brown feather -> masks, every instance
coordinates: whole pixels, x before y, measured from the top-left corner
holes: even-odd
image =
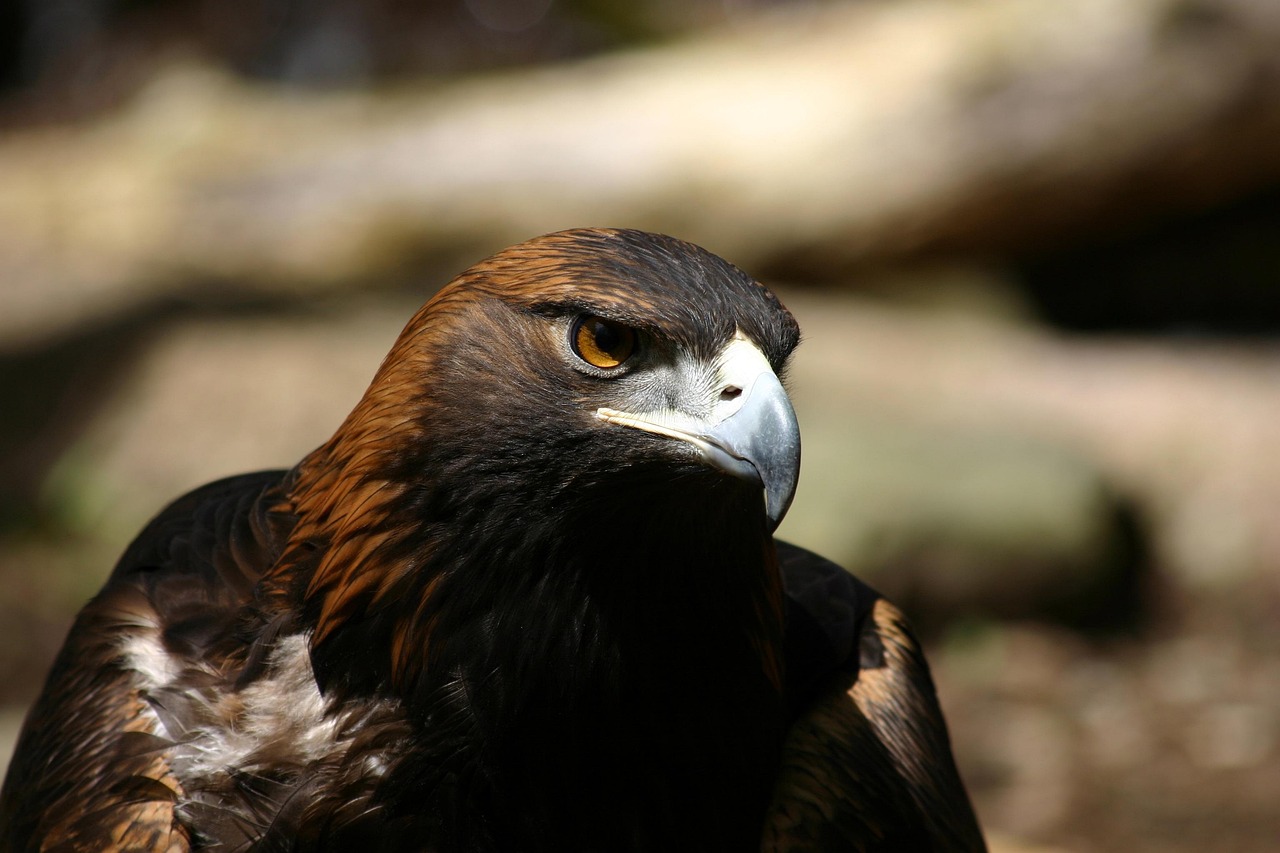
[[[45,692],[30,714],[30,721],[18,745],[9,778],[23,787],[4,793],[5,812],[0,818],[15,830],[0,837],[13,841],[21,824],[29,824],[29,835],[43,839],[41,848],[77,851],[113,849],[164,852],[189,850],[189,834],[176,818],[175,806],[183,792],[159,745],[168,743],[159,739],[148,749],[138,749],[137,733],[154,736],[153,718],[128,672],[120,668],[117,638],[130,635],[153,639],[157,631],[154,611],[136,590],[125,587],[99,597],[80,614],[70,642],[60,654]],[[36,769],[40,765],[74,764],[81,778],[47,778]]]
[[[835,676],[789,730],[784,746],[782,767],[766,824],[762,848],[769,853],[840,850],[859,851],[985,851],[985,845],[952,758],[947,731],[926,662],[899,609],[877,595],[866,604],[858,639],[858,664]]]
[[[799,338],[794,321],[773,295],[731,265],[679,240],[636,232],[585,229],[546,236],[504,251],[462,273],[413,316],[357,405],[332,437],[288,472],[264,472],[209,484],[170,505],[134,540],[99,597],[82,612],[24,729],[0,799],[0,850],[381,850],[754,848],[772,785],[764,849],[980,850],[981,838],[955,769],[927,667],[897,611],[861,586],[831,584],[835,603],[859,610],[847,629],[815,598],[796,605],[783,581],[817,561],[828,580],[845,577],[839,568],[789,546],[781,563],[766,524],[760,491],[591,416],[609,387],[563,366],[564,330],[575,315],[598,313],[702,360],[713,359],[739,331],[755,341],[779,376]],[[814,696],[798,673],[808,668],[825,686]],[[787,703],[802,710],[783,745]],[[802,639],[802,618],[819,626]]]

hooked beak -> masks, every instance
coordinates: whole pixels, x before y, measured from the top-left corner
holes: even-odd
[[[715,392],[718,397],[708,418],[696,418],[674,410],[637,414],[606,408],[597,409],[596,416],[607,423],[630,427],[690,443],[708,465],[763,488],[771,532],[777,528],[790,506],[798,483],[800,456],[800,436],[797,418],[785,389],[760,350],[740,333],[726,348],[719,360]]]

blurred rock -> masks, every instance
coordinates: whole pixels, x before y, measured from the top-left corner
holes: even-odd
[[[357,401],[394,340],[420,302],[416,299],[366,307],[347,307],[339,313],[285,318],[207,318],[178,322],[160,332],[127,379],[117,386],[112,405],[105,408],[48,474],[42,496],[47,508],[64,528],[122,543],[171,498],[212,479],[258,469],[287,468],[331,435]]]
[[[804,472],[793,515],[780,533],[839,561],[903,605],[919,626],[933,626],[957,618],[1050,618],[1097,626],[1134,620],[1134,549],[1100,469],[1061,447],[1015,431],[945,428],[860,405],[856,388],[834,396],[801,361],[795,373],[796,399],[804,429]]]
[[[851,494],[878,478],[877,489],[900,500],[883,515],[901,519],[931,501],[949,501],[976,517],[983,488],[990,503],[989,523],[1001,525],[1008,535],[1021,526],[1051,561],[1054,553],[1099,554],[1099,542],[1149,539],[1151,562],[1187,588],[1207,592],[1257,582],[1262,609],[1280,590],[1280,454],[1275,453],[1275,424],[1280,423],[1280,348],[1188,341],[1143,341],[1126,338],[1064,338],[1029,327],[952,315],[931,316],[861,300],[811,300],[796,292],[786,300],[800,319],[807,341],[794,367],[799,407],[815,402],[817,430],[851,430],[853,451],[867,457],[818,462],[847,470],[834,486]],[[811,511],[832,514],[812,531],[833,530],[846,537],[863,535],[850,509],[820,502]],[[804,479],[796,504],[802,508],[807,488],[834,488],[823,476]],[[876,459],[900,461],[898,471],[878,475]],[[875,497],[868,489],[857,499],[871,507]],[[1122,495],[1133,507],[1108,503]],[[861,465],[867,472],[859,484],[854,471]],[[834,425],[823,409],[839,415]]]

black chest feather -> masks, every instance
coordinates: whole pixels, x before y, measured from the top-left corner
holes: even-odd
[[[519,570],[493,564],[420,572],[431,592],[395,598],[413,604],[413,614],[382,608],[331,632],[312,653],[319,682],[336,702],[353,704],[390,690],[402,698],[411,733],[371,788],[367,813],[331,822],[321,849],[489,850],[754,850],[777,769],[786,713],[776,673],[768,664],[781,639],[781,625],[770,609],[761,538],[701,547],[673,539],[615,557],[602,567],[593,548],[549,551],[530,544],[509,550]],[[422,666],[407,673],[378,660],[378,650],[407,644],[420,651]]]

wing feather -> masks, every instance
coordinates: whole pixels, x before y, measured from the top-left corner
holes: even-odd
[[[789,594],[802,616],[820,626],[832,647],[848,652],[843,662],[800,711],[784,743],[782,766],[763,836],[762,850],[771,851],[984,851],[986,846],[951,753],[949,737],[925,658],[901,611],[831,562],[796,547],[779,543],[780,560]]]
[[[278,495],[284,472],[263,472],[215,482],[177,500],[158,515],[128,547],[101,593],[78,615],[41,695],[29,713],[0,796],[0,850],[100,851],[114,849],[160,853],[186,853],[194,841],[178,819],[177,805],[184,793],[169,763],[170,732],[151,696],[165,680],[204,660],[218,637],[227,631],[256,581],[276,557],[288,516],[280,510]]]

